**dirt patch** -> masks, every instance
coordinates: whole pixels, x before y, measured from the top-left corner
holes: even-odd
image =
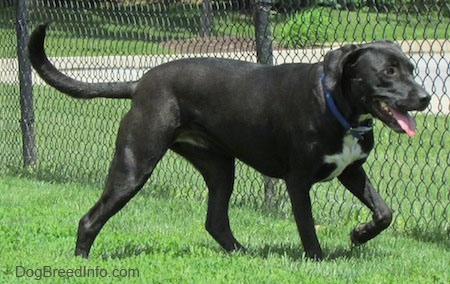
[[[207,37],[203,38],[197,37],[199,38],[194,38],[178,40],[172,40],[161,43],[163,47],[172,51],[176,53],[186,54],[211,53],[222,53],[233,52],[256,51],[256,44],[254,39],[250,38],[228,37]]]

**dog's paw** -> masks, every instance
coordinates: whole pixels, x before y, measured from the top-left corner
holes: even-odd
[[[352,231],[350,234],[350,239],[353,247],[358,246],[359,246],[363,244],[365,242],[363,242],[358,239],[361,235],[360,231],[357,228],[353,230]]]
[[[304,259],[307,260],[315,262],[320,262],[324,259],[323,252],[321,251],[319,252],[311,252],[309,253],[305,252],[303,256]]]

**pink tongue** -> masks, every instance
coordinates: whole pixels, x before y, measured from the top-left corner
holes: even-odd
[[[414,118],[412,117],[408,114],[403,114],[391,108],[390,109],[390,110],[397,122],[400,126],[406,133],[409,137],[413,137],[416,133],[416,124]]]

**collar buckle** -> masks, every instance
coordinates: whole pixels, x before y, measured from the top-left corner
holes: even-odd
[[[364,140],[364,139],[363,135],[372,130],[372,127],[362,126],[358,126],[360,127],[354,127],[356,128],[351,127],[348,131],[349,132],[357,139],[360,140]]]
[[[328,107],[334,116],[340,123],[345,130],[359,140],[363,140],[364,139],[363,135],[372,130],[372,121],[366,126],[361,125],[357,127],[352,127],[348,121],[344,117],[338,109],[334,101],[332,92],[330,90],[326,90],[324,82],[326,74],[322,73],[321,79],[323,91],[325,96],[326,102]]]

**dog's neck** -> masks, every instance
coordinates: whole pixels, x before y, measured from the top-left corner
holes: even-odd
[[[346,109],[347,111],[341,113],[339,106],[335,101],[335,95],[333,91],[326,89],[324,82],[326,74],[322,73],[321,78],[322,86],[327,106],[333,115],[339,122],[344,129],[349,133],[353,135],[357,140],[362,140],[364,134],[372,130],[372,120],[365,115],[354,111],[351,111],[349,106],[341,107],[341,109]],[[352,118],[350,121],[347,117]],[[347,113],[346,117],[343,113]]]

